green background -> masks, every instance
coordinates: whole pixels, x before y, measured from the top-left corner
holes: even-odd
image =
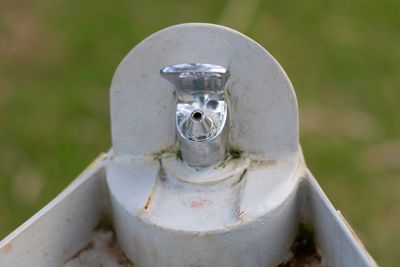
[[[232,27],[246,34],[260,43],[280,62],[293,82],[299,101],[302,146],[308,165],[335,206],[348,220],[372,255],[381,266],[397,266],[400,259],[400,92],[400,1],[374,1],[370,0],[338,1],[214,1],[84,1],[72,0],[14,1],[0,1],[0,239],[31,216],[64,188],[101,152],[107,151],[110,146],[110,131],[108,93],[111,79],[116,66],[132,47],[152,33],[170,25],[186,22],[205,22],[218,23]]]

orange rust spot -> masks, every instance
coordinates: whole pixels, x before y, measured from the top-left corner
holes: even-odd
[[[148,210],[152,200],[152,196],[150,195],[148,198],[146,203],[144,207],[145,210]]]
[[[192,201],[190,207],[196,209],[201,208],[210,203],[210,201],[206,200],[194,200],[196,201]]]
[[[3,251],[4,253],[8,253],[12,248],[12,245],[10,244],[8,244],[3,247]]]

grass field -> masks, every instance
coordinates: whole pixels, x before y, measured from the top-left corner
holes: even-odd
[[[336,207],[341,210],[373,256],[381,266],[398,266],[400,259],[400,7],[400,1],[345,0],[333,1],[210,1],[88,1],[68,0],[18,1],[4,0],[0,2],[0,239],[21,224],[61,191],[97,155],[110,147],[110,132],[108,94],[111,78],[118,63],[133,46],[150,34],[167,26],[185,22],[204,22],[219,23],[238,29],[263,45],[283,66],[294,84],[299,102],[302,146],[308,165]]]

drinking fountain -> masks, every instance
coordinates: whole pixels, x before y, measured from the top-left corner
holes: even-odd
[[[110,93],[112,149],[94,162],[55,199],[0,243],[0,266],[58,266],[63,267],[105,265],[109,266],[170,267],[214,267],[357,266],[377,266],[342,216],[332,205],[306,166],[299,142],[299,126],[297,102],[293,87],[282,67],[264,48],[249,38],[229,28],[212,24],[190,23],[166,28],[148,37],[131,50],[118,67],[112,80]]]

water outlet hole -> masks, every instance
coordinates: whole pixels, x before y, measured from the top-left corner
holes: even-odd
[[[204,115],[202,111],[198,110],[194,111],[193,111],[191,115],[192,119],[196,121],[200,121],[202,120]]]

